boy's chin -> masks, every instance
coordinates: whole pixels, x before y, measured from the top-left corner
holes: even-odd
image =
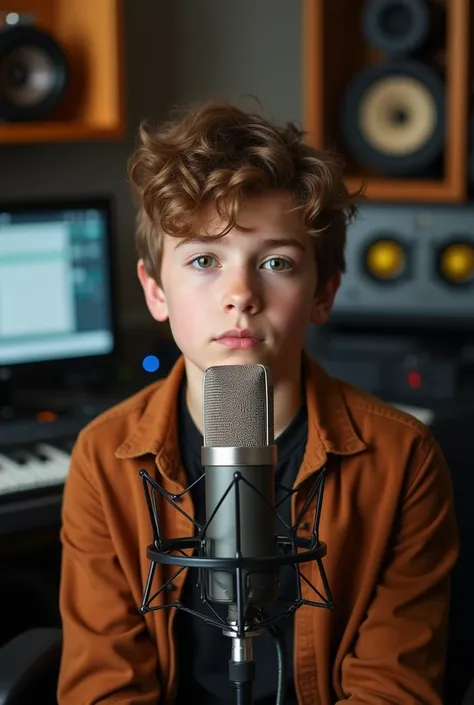
[[[243,364],[268,364],[266,356],[260,352],[260,354],[250,350],[242,351],[244,350],[237,351],[233,350],[228,354],[224,355],[220,355],[216,361],[211,363],[214,365]]]
[[[272,370],[276,364],[278,367],[278,355],[275,355],[275,352],[260,345],[245,350],[227,349],[222,350],[218,355],[210,356],[209,363],[204,369],[213,366],[255,364],[262,364]]]

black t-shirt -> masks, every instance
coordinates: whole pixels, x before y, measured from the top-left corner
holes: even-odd
[[[176,616],[176,641],[178,648],[178,685],[176,705],[228,705],[232,697],[228,671],[231,645],[231,639],[223,635],[219,628],[208,625],[201,619],[180,610]],[[289,426],[276,441],[278,452],[278,462],[276,470],[276,502],[279,514],[287,523],[291,524],[291,505],[289,493],[293,485],[303,458],[307,440],[307,412],[305,403]],[[277,665],[275,645],[272,636],[263,629],[258,637],[253,638],[253,652],[256,670],[253,692],[255,705],[274,705],[277,681]],[[203,437],[195,425],[188,411],[185,396],[185,383],[180,390],[178,420],[181,460],[186,471],[190,485],[202,475],[201,452]],[[287,696],[285,705],[297,705],[293,674],[293,649],[294,617],[288,617],[278,623],[284,633],[286,644]],[[201,613],[210,614],[209,609],[201,602],[196,569],[189,569],[181,600],[184,606]],[[279,573],[279,596],[294,601],[296,593],[296,573],[290,565],[281,569]],[[205,523],[205,488],[203,479],[191,489],[196,518],[199,523]],[[224,620],[227,615],[227,606],[211,605]],[[282,610],[282,602],[274,608],[279,614]],[[278,533],[286,534],[282,527],[277,526]],[[267,613],[272,614],[271,605]]]

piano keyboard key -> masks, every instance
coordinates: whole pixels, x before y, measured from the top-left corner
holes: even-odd
[[[60,527],[63,487],[69,471],[70,456],[78,434],[95,415],[89,411],[87,415],[77,414],[59,419],[53,423],[43,423],[31,418],[17,419],[0,424],[0,538],[20,532],[40,530],[45,527]],[[97,408],[97,414],[104,410]]]
[[[49,443],[41,443],[35,446],[8,450],[2,449],[0,456],[0,496],[3,500],[7,496],[14,493],[45,488],[64,484],[69,468],[70,455]]]

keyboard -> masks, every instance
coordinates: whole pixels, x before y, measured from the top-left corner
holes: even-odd
[[[0,535],[8,534],[50,526],[59,525],[63,487],[69,470],[70,454],[78,434],[88,420],[78,418],[49,423],[40,423],[32,420],[8,422],[3,422],[0,427]]]

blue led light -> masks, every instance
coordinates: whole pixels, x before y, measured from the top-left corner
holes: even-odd
[[[160,364],[159,360],[156,356],[152,355],[147,355],[142,362],[142,366],[145,371],[151,373],[156,372],[159,368]]]

